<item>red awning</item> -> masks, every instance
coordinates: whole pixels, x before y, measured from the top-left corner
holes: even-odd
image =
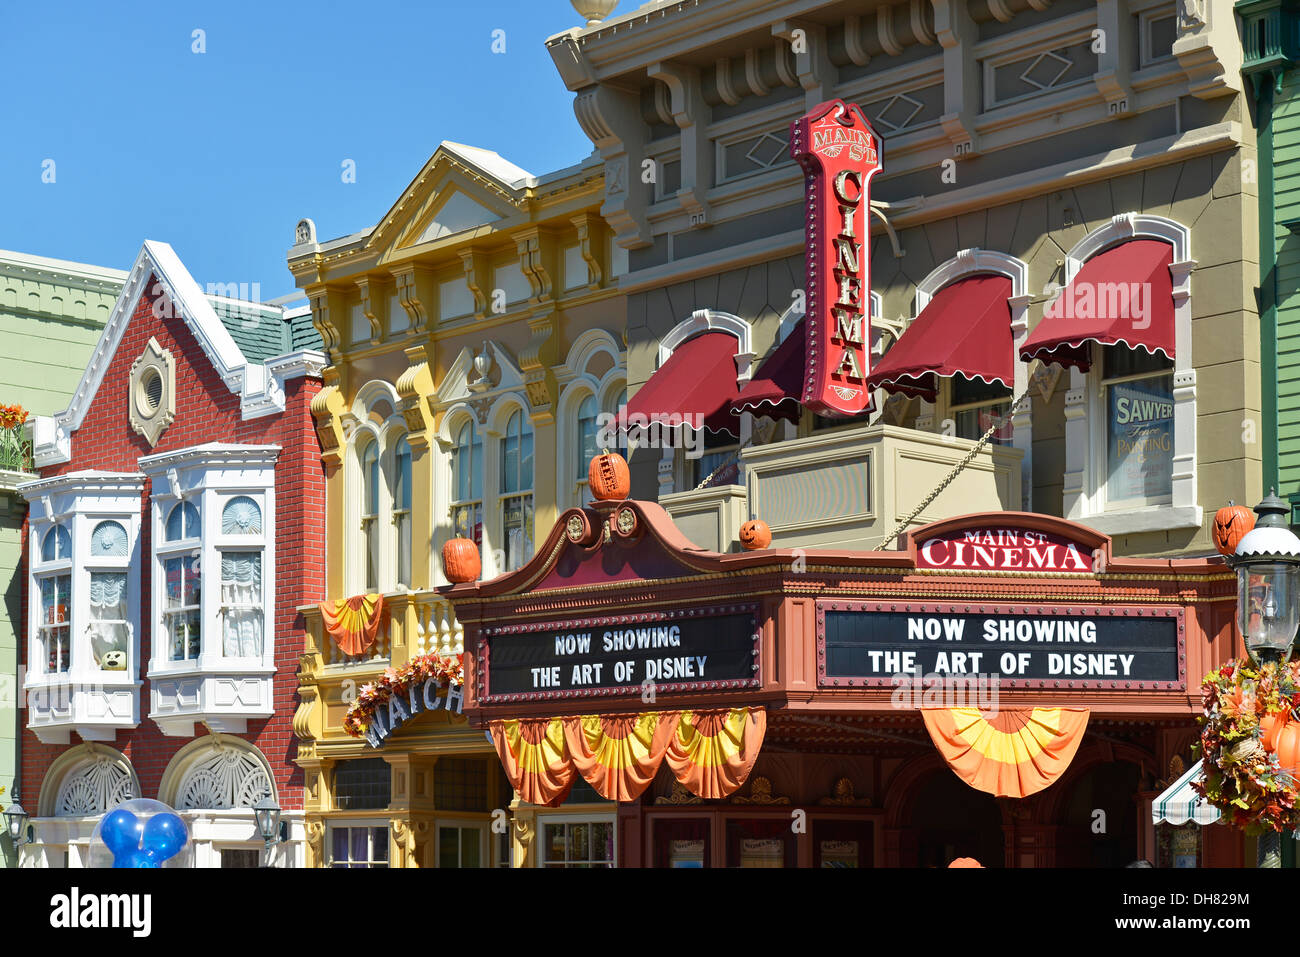
[[[804,320],[800,319],[787,336],[759,367],[756,373],[740,392],[739,399],[730,406],[733,412],[751,411],[755,414],[798,421],[802,408],[800,397],[805,373],[806,331]]]
[[[1086,372],[1090,364],[1089,342],[1105,345],[1121,344],[1174,358],[1175,328],[1170,267],[1173,253],[1172,245],[1156,240],[1131,240],[1090,259],[1055,301],[1045,305],[1043,318],[1022,346],[1020,355],[1026,362],[1036,357],[1046,363],[1075,366]]]
[[[642,415],[653,421],[686,415],[703,417],[705,427],[714,431],[725,431],[739,436],[739,420],[730,407],[739,397],[735,356],[739,344],[735,336],[720,332],[708,332],[679,345],[667,360],[627,403],[627,416]]]
[[[934,296],[868,377],[868,387],[886,389],[933,400],[937,390],[936,377],[950,377],[956,374],[990,383],[997,381],[1011,389],[1014,384],[1014,344],[1008,299],[1012,294],[1011,279],[1000,275],[979,275],[960,279],[944,287]]]

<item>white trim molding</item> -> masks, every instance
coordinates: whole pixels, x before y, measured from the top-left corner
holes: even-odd
[[[751,379],[755,358],[752,343],[752,330],[749,322],[732,314],[710,309],[696,309],[690,317],[671,329],[660,339],[656,369],[661,368],[678,347],[686,341],[706,332],[717,331],[728,333],[739,341],[735,355],[738,387],[743,387]]]
[[[1196,377],[1192,354],[1192,322],[1190,276],[1197,264],[1191,257],[1189,227],[1161,216],[1131,212],[1115,215],[1110,221],[1087,235],[1066,254],[1064,279],[1068,286],[1090,258],[1132,239],[1154,239],[1172,245],[1171,281],[1175,323],[1174,364],[1174,441],[1171,502],[1125,509],[1106,508],[1106,413],[1101,394],[1101,362],[1093,361],[1087,374],[1071,366],[1070,383],[1065,398],[1066,440],[1066,467],[1063,492],[1064,516],[1107,534],[1118,534],[1200,528],[1203,516],[1197,492]]]
[[[327,360],[320,352],[300,351],[268,361],[265,366],[247,361],[210,302],[168,243],[146,241],[138,254],[70,402],[66,409],[52,416],[37,416],[32,427],[34,465],[40,469],[71,461],[71,435],[81,427],[143,296],[156,294],[155,312],[160,319],[181,318],[230,392],[240,398],[242,418],[246,420],[284,411],[284,380],[296,374],[318,375]],[[263,309],[284,313],[284,309],[258,304]],[[150,277],[156,277],[155,286],[148,286]]]

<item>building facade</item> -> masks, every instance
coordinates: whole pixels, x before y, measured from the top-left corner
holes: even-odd
[[[576,515],[559,563],[449,593],[466,632],[470,720],[489,726],[517,792],[541,751],[555,759],[552,785],[528,791],[548,806],[567,773],[618,798],[602,810],[620,863],[670,865],[674,842],[709,866],[732,866],[745,846],[784,865],[816,863],[821,841],[778,838],[760,826],[732,829],[733,805],[834,806],[837,799],[885,813],[870,835],[826,837],[855,846],[858,864],[943,864],[962,851],[987,863],[1120,865],[1136,857],[1226,865],[1242,861],[1241,838],[1220,827],[1192,834],[1155,829],[1151,799],[1192,765],[1201,673],[1234,654],[1227,572],[1213,555],[1209,523],[1218,505],[1262,496],[1256,152],[1235,17],[1228,3],[808,3],[652,3],[550,38],[547,45],[606,171],[603,216],[627,254],[629,417],[692,422],[669,441],[632,441],[632,504]],[[1058,783],[1035,796],[987,787],[1001,799],[973,799],[930,708],[880,692],[902,669],[907,630],[976,616],[1013,640],[1118,609],[1162,620],[1160,683],[1076,680],[1051,670],[1019,682],[1031,659],[977,659],[1000,689],[1003,713],[1088,711]],[[768,745],[723,789],[700,788],[678,752],[693,745],[687,715],[755,709],[759,699],[705,681],[679,688],[677,719],[581,657],[493,682],[518,646],[618,635],[605,629],[639,614],[712,616],[738,595],[755,600],[759,689],[771,678],[783,689],[764,703]],[[856,111],[880,166],[858,196],[836,191],[837,202],[863,205],[864,218],[818,240],[817,178],[794,161],[812,148],[791,135]],[[822,346],[815,258],[843,256],[837,301],[873,318],[861,361],[840,367],[846,392],[873,392],[872,412],[840,418],[807,401]],[[620,790],[585,753],[616,727],[680,724],[651,783]],[[737,551],[744,520],[765,520],[802,609],[768,607],[758,581],[726,574],[713,556]],[[614,585],[566,554],[572,544],[599,551],[584,528],[621,532],[629,550],[652,538],[676,561],[600,566],[643,587],[636,601],[591,601],[592,585]],[[923,564],[916,556],[951,521],[974,537],[964,565]],[[542,821],[516,845],[516,860],[549,866],[565,832]],[[1015,549],[1049,540],[1088,549],[1098,563],[1041,572],[1048,551]],[[1159,581],[1183,577],[1193,597],[1175,634]],[[705,823],[659,837],[647,822],[678,803]],[[1113,822],[1109,838],[1090,836],[1082,810],[1089,800]],[[789,754],[840,754],[815,775]],[[977,663],[943,658],[941,687]],[[678,591],[693,571],[715,580],[701,595]],[[856,567],[891,576],[889,588],[858,579]],[[762,658],[765,639],[802,661]],[[565,811],[515,805],[516,820]],[[823,620],[847,614],[836,639]],[[1092,581],[1087,603],[1069,582]],[[825,670],[837,640],[840,670]]]
[[[488,738],[460,715],[461,692],[409,703],[418,716],[389,711],[356,737],[344,725],[350,708],[388,674],[461,655],[465,641],[451,605],[434,590],[446,582],[439,557],[446,541],[459,536],[476,542],[485,578],[502,574],[526,564],[562,509],[590,500],[586,476],[600,417],[625,403],[625,315],[616,284],[626,260],[600,217],[604,172],[596,159],[537,177],[489,151],[445,141],[375,227],[337,240],[317,241],[313,223],[303,220],[288,260],[328,349],[325,385],[313,404],[326,470],[326,611],[303,607],[310,630],[300,672],[297,761],[304,771],[311,866],[487,866],[509,861],[509,833],[491,812],[508,806],[512,796]],[[377,616],[372,640],[358,644],[329,623],[349,599]]]
[[[21,774],[34,840],[22,848],[21,867],[85,867],[92,830],[102,812],[131,797],[156,798],[176,808],[190,823],[198,866],[258,867],[263,850],[251,806],[269,796],[283,809],[290,840],[275,847],[270,866],[292,866],[302,858],[302,774],[292,761],[295,673],[304,627],[296,608],[322,592],[323,534],[319,527],[324,481],[310,410],[325,358],[307,312],[205,295],[167,244],[144,243],[65,410],[35,419],[33,455],[40,476],[19,486],[29,508],[24,534],[26,578],[22,604],[25,721]]]
[[[51,415],[66,405],[127,274],[118,270],[0,250],[0,332],[7,346],[0,360],[0,380],[6,384],[0,404],[21,406],[28,415]],[[0,457],[0,579],[5,582],[5,601],[0,613],[0,681],[6,682],[6,690],[0,696],[0,780],[6,788],[5,807],[15,800],[14,789],[20,715],[18,657],[19,636],[24,634],[20,612],[23,570],[21,536],[27,502],[15,489],[33,476],[29,444],[22,425],[16,421],[2,431]],[[17,853],[6,835],[0,841],[6,867],[16,864]]]

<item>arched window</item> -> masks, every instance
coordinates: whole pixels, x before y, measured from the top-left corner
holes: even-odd
[[[520,409],[511,415],[500,443],[500,510],[505,559],[505,571],[516,570],[532,556],[533,546],[533,428]]]
[[[451,515],[455,536],[472,539],[478,546],[482,548],[482,493],[483,477],[482,440],[473,421],[467,421],[458,431],[452,462],[452,492]]]
[[[582,400],[578,409],[576,434],[577,438],[577,460],[574,464],[578,499],[580,504],[584,506],[591,503],[593,499],[588,486],[588,474],[590,462],[600,451],[596,444],[598,416],[596,397],[589,395]]]
[[[379,591],[379,563],[377,518],[379,513],[379,486],[380,482],[378,441],[371,440],[365,447],[361,457],[361,475],[362,493],[361,526],[364,541],[365,571],[364,589],[368,592]]]
[[[198,546],[187,543],[200,537],[200,513],[194,505],[183,501],[172,508],[166,523],[166,544],[158,549],[162,563],[165,582],[164,621],[168,636],[170,661],[192,661],[198,659],[201,649],[201,566]]]
[[[45,674],[59,674],[68,672],[71,662],[71,564],[72,551],[70,534],[64,525],[56,524],[45,533],[41,548],[41,558],[43,565],[58,564],[47,571],[37,573],[35,577],[40,597],[37,630]]]
[[[404,434],[396,442],[393,455],[393,522],[395,534],[397,583],[410,587],[411,582],[412,538],[412,452],[407,438]]]

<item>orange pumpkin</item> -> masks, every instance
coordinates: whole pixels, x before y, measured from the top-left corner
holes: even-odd
[[[1276,745],[1275,749],[1281,769],[1285,772],[1295,776],[1300,765],[1300,723],[1290,722],[1277,731],[1275,739]]]
[[[1256,518],[1254,512],[1243,506],[1237,506],[1230,500],[1227,506],[1219,509],[1215,514],[1212,531],[1212,536],[1216,549],[1221,555],[1232,555],[1243,536],[1254,527]]]
[[[752,519],[743,523],[739,531],[739,539],[742,546],[745,550],[755,550],[767,548],[771,544],[772,536],[769,526],[762,520]]]
[[[452,538],[444,544],[442,552],[444,573],[447,579],[454,583],[470,582],[478,579],[481,573],[481,560],[478,548],[474,541],[464,538]]]
[[[595,499],[603,501],[627,499],[630,489],[630,474],[627,462],[621,455],[606,451],[591,460],[588,473],[589,485]]]
[[[1260,720],[1261,738],[1262,747],[1271,752],[1276,750],[1278,733],[1289,723],[1289,714],[1285,712],[1265,714]]]

